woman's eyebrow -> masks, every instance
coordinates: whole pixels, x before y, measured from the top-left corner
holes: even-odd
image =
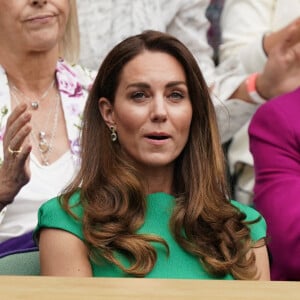
[[[171,87],[181,85],[185,85],[186,86],[187,85],[185,81],[173,81],[168,83],[167,83],[166,87]]]
[[[126,89],[128,89],[132,87],[145,88],[145,89],[150,88],[150,85],[148,83],[142,82],[134,82],[136,83],[132,83],[128,85],[127,85]]]
[[[134,83],[128,84],[126,88],[127,89],[133,87],[137,87],[141,88],[148,89],[151,87],[148,83],[142,82],[136,82]],[[185,81],[170,81],[172,82],[168,82],[166,85],[167,88],[180,85],[185,85],[185,86],[187,85]]]

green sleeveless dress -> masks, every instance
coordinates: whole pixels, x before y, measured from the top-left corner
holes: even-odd
[[[197,258],[180,247],[174,239],[169,229],[169,222],[175,202],[174,196],[163,193],[148,194],[147,201],[147,211],[144,224],[138,231],[140,233],[149,233],[157,235],[161,237],[168,243],[170,251],[169,256],[167,256],[165,247],[158,243],[153,244],[157,252],[157,261],[152,271],[145,276],[149,278],[160,278],[193,279],[218,279],[233,280],[234,278],[229,274],[221,278],[217,278],[207,273],[199,262]],[[38,217],[38,224],[35,231],[36,235],[41,228],[54,228],[67,231],[76,236],[80,239],[84,240],[82,229],[81,222],[74,219],[61,208],[58,198],[54,198],[43,204],[39,210]],[[99,264],[95,264],[92,260],[91,263],[94,277],[130,277],[117,267],[104,260]],[[262,217],[258,222],[250,226],[252,240],[256,241],[266,236],[266,223]],[[260,215],[257,211],[236,201],[231,203],[247,215],[247,221],[251,221],[257,219]],[[83,209],[81,205],[73,207],[72,211],[80,218],[83,216]],[[115,253],[116,257],[126,266],[130,266],[127,258],[120,253]],[[79,203],[79,192],[73,195],[70,200],[72,204]]]

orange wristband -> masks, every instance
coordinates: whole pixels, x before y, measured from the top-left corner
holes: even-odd
[[[246,83],[246,88],[249,95],[252,101],[257,104],[262,104],[266,102],[266,99],[265,99],[259,95],[256,89],[256,82],[258,75],[258,73],[253,73],[247,78]]]

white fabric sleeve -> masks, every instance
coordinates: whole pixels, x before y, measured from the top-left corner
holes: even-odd
[[[264,66],[267,59],[263,49],[262,42],[263,35],[267,32],[269,32],[272,27],[273,10],[274,0],[261,0],[257,1],[245,0],[226,0],[223,9],[220,20],[220,24],[222,36],[222,42],[219,49],[219,56],[220,62],[216,70],[214,91],[215,98],[225,106],[228,113],[228,121],[224,120],[224,116],[217,112],[218,121],[221,135],[222,142],[226,141],[232,137],[253,115],[259,105],[251,104],[241,100],[235,99],[229,99],[232,94],[246,78],[250,73],[259,72]]]
[[[7,208],[7,206],[3,208],[0,212],[0,224],[1,224],[4,218]]]
[[[262,71],[264,66],[267,61],[267,57],[263,49],[263,41],[264,33],[262,36],[260,33],[259,37],[254,40],[246,46],[241,49],[240,54],[240,59],[243,64],[245,71],[249,74]]]
[[[258,107],[259,105],[254,104],[238,99],[234,99],[230,98],[232,94],[248,76],[245,71],[243,66],[237,57],[232,56],[231,58],[219,64],[216,71],[215,81],[211,95],[216,109],[217,119],[219,127],[221,139],[221,142],[225,142],[231,139],[236,132],[250,119]]]
[[[247,0],[225,0],[224,7],[221,16],[220,23],[222,34],[222,41],[219,53],[221,63],[235,54],[238,56],[242,63],[247,74],[260,71],[266,62],[267,58],[263,50],[262,39],[265,33],[269,32],[272,27],[274,12],[274,6],[277,1],[271,0],[261,0],[257,1]]]

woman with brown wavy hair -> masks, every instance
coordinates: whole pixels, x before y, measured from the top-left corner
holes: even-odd
[[[266,227],[264,221],[256,211],[234,201],[230,201],[226,181],[223,153],[220,144],[214,109],[208,90],[195,59],[186,47],[172,36],[154,31],[148,31],[139,35],[128,38],[116,46],[108,55],[102,64],[93,86],[84,112],[82,134],[82,164],[78,175],[62,196],[51,200],[41,207],[39,214],[39,223],[36,232],[39,236],[42,275],[121,277],[126,276],[169,278],[230,279],[269,279],[268,257],[264,240]]]

